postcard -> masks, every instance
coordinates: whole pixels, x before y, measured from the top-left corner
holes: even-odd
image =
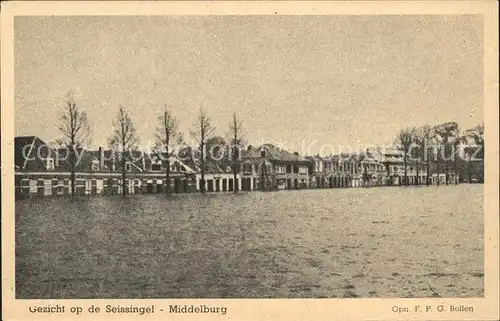
[[[1,3],[1,97],[2,313],[6,321],[41,320],[373,320],[499,320],[499,161],[498,4],[494,1],[310,1],[47,2],[16,1]]]

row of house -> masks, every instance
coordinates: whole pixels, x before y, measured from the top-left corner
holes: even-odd
[[[404,170],[402,154],[397,150],[368,150],[360,154],[342,154],[323,157],[319,156],[303,157],[270,144],[264,144],[254,148],[250,147],[241,154],[236,181],[230,166],[212,162],[206,163],[205,188],[206,192],[229,192],[236,188],[243,191],[372,186],[404,184]],[[200,163],[188,157],[170,157],[168,161],[160,155],[134,151],[128,161],[122,163],[120,153],[108,149],[100,148],[96,150],[77,150],[78,163],[76,170],[75,190],[78,195],[107,195],[120,194],[123,188],[127,188],[128,193],[165,193],[168,184],[172,193],[184,193],[200,191],[201,184]],[[15,137],[15,172],[16,198],[23,198],[33,195],[42,196],[69,195],[71,191],[70,167],[69,156],[65,150],[52,148],[36,136]],[[454,175],[450,173],[428,176],[423,165],[410,163],[407,168],[407,176],[411,185],[418,181],[423,184],[428,180],[432,183],[445,182],[445,175]],[[166,166],[170,166],[170,182],[166,182]],[[122,182],[122,169],[123,165],[127,174],[126,182]]]
[[[326,157],[322,157],[318,155],[306,158],[311,161],[311,187],[360,187],[383,186],[395,186],[406,185],[405,178],[405,170],[403,153],[396,148],[383,150],[379,149],[368,149],[362,153],[358,154],[341,153],[340,155],[333,155]],[[437,174],[428,174],[424,163],[418,163],[408,160],[406,170],[406,178],[408,181],[408,185],[443,184],[447,182],[458,182],[459,177],[451,170]]]

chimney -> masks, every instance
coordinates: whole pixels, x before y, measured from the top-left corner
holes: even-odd
[[[99,168],[102,170],[104,167],[104,152],[102,147],[99,147]]]

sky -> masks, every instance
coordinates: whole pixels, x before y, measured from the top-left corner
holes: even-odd
[[[405,127],[456,121],[464,130],[483,122],[483,24],[481,16],[468,15],[458,16],[276,16],[78,16],[15,17],[15,136],[35,135],[48,142],[62,136],[58,130],[59,117],[69,91],[73,91],[76,104],[86,111],[92,128],[92,147],[106,146],[120,105],[128,111],[144,146],[153,139],[158,117],[166,106],[172,111],[186,140],[190,138],[189,131],[194,130],[199,108],[204,108],[212,119],[217,135],[227,137],[232,114],[236,113],[242,122],[246,142],[255,146],[263,142],[270,142],[303,154],[329,154],[327,145],[336,150],[338,145],[361,146],[393,143],[398,131]]]

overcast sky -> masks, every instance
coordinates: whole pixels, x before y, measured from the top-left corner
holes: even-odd
[[[58,137],[57,120],[67,92],[74,89],[77,104],[87,111],[93,130],[92,147],[106,146],[120,104],[130,112],[143,144],[152,139],[157,118],[165,104],[171,108],[187,138],[196,121],[198,107],[203,106],[211,116],[219,134],[226,137],[232,113],[236,112],[243,122],[247,141],[254,145],[262,141],[281,143],[292,151],[300,151],[302,144],[312,145],[311,152],[319,152],[322,144],[338,145],[385,144],[392,141],[400,128],[455,120],[465,129],[483,122],[483,24],[480,16],[260,16],[116,17],[17,17],[15,21],[15,135],[35,135],[48,141]]]

